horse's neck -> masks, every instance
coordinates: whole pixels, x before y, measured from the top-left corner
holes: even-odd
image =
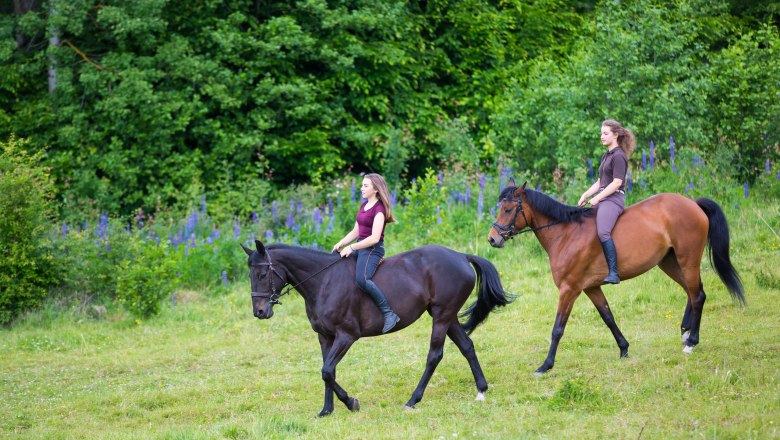
[[[542,227],[544,228],[533,231],[536,237],[551,259],[560,254],[565,246],[566,241],[570,238],[572,228],[576,227],[575,223],[569,222],[565,222],[554,224],[556,220],[538,212],[534,212],[534,227]],[[552,226],[544,227],[546,225]]]
[[[288,278],[288,284],[294,287],[302,295],[307,302],[315,298],[317,289],[320,283],[319,277],[326,275],[327,269],[322,273],[315,275],[319,270],[324,268],[330,263],[326,261],[322,262],[316,260],[292,251],[285,251],[276,257],[279,266],[283,268],[287,274]]]

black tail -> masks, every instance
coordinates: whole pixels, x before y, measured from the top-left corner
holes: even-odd
[[[465,311],[461,312],[459,316],[468,318],[466,322],[462,324],[463,329],[469,334],[480,324],[487,319],[490,312],[497,306],[504,306],[514,301],[515,297],[503,290],[498,272],[493,264],[489,261],[481,257],[467,254],[467,260],[474,266],[477,276],[477,284],[479,288],[476,301],[468,307]]]
[[[709,220],[708,240],[709,244],[708,251],[710,261],[724,284],[725,284],[733,299],[739,301],[742,305],[746,304],[741,279],[730,261],[729,250],[729,245],[730,241],[727,220],[720,206],[715,202],[706,198],[698,198],[695,201],[706,214]]]

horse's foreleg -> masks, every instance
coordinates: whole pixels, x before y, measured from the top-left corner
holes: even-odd
[[[628,357],[628,352],[629,344],[618,327],[616,323],[610,308],[601,288],[599,286],[584,290],[586,294],[597,309],[601,317],[610,330],[614,337],[620,350],[620,357],[623,358]]]
[[[488,388],[488,384],[485,378],[475,352],[474,345],[472,341],[463,329],[459,322],[454,321],[447,330],[447,334],[459,349],[468,362],[475,380],[478,393],[477,394],[476,400],[484,400],[484,395]]]
[[[690,299],[688,299],[684,314],[681,323],[681,339],[683,344],[685,344],[690,336],[691,325],[691,303]]]
[[[425,370],[419,382],[410,399],[406,404],[407,407],[412,408],[422,399],[425,389],[437,366],[443,356],[443,345],[450,322],[456,319],[449,320],[446,323],[441,320],[434,319],[432,332]]]
[[[336,394],[336,397],[352,411],[359,411],[359,401],[355,398],[351,398],[348,394],[336,381],[336,374],[335,370],[337,365],[355,341],[351,336],[341,334],[336,336],[327,354],[325,355],[322,370],[322,378],[325,383],[326,388],[325,395],[325,402],[321,416],[328,415],[333,409],[332,392]],[[328,406],[328,401],[330,397],[330,406]]]
[[[564,333],[566,324],[571,312],[573,304],[580,292],[578,291],[562,290],[559,294],[559,301],[554,325],[551,336],[551,342],[547,357],[542,365],[535,371],[534,375],[538,376],[548,371],[553,368],[558,345]]]
[[[326,416],[332,413],[334,409],[333,388],[325,382],[325,386],[324,403],[322,411],[318,415],[318,417]],[[329,352],[333,343],[333,338],[318,334],[323,360],[323,366],[326,361]],[[335,378],[335,369],[334,371],[334,380]]]

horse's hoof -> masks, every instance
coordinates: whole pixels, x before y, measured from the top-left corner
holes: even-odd
[[[544,376],[544,375],[546,372],[547,371],[542,371],[538,370],[533,373],[533,377],[537,377],[536,378]]]
[[[685,345],[683,348],[683,353],[688,354],[692,354],[694,351],[694,347],[692,346]]]
[[[621,351],[620,358],[628,358],[629,356],[627,349],[626,351]]]
[[[682,343],[684,344],[688,341],[690,334],[690,330],[688,330],[683,333],[681,337]]]
[[[414,412],[417,410],[413,405],[405,404],[403,408],[403,411],[406,412]]]
[[[333,412],[331,411],[322,410],[317,416],[319,418],[325,417],[331,414]]]
[[[350,400],[350,404],[349,409],[353,412],[358,412],[360,409],[360,404],[358,399],[356,398],[351,398]]]
[[[484,392],[478,392],[477,397],[476,395],[475,401],[485,401],[485,396]]]

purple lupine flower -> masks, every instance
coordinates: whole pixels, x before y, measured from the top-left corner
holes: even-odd
[[[441,170],[439,170],[438,175],[438,183],[441,184],[442,184],[444,179],[443,175],[443,171]]]
[[[685,189],[685,193],[688,194],[691,192],[689,191],[695,188],[695,187],[692,180],[690,180],[688,185]]]
[[[647,156],[646,152],[642,151],[642,164],[641,169],[644,170],[647,168]]]
[[[238,239],[240,235],[241,230],[240,225],[238,221],[238,219],[234,219],[233,225],[234,239]]]
[[[480,176],[479,183],[480,189],[481,191],[484,190],[485,184],[485,175],[483,172]]]
[[[675,150],[673,138],[674,137],[670,136],[670,160],[671,168],[673,172],[677,173],[677,168],[675,164]]]
[[[467,186],[465,196],[465,202],[467,206],[470,203],[471,191],[469,186]]]
[[[332,217],[334,212],[333,201],[332,197],[329,196],[328,199],[328,212],[327,216],[330,217]],[[394,194],[395,193],[391,194],[391,201]]]
[[[254,225],[257,225],[258,221],[258,217],[256,211],[252,211],[251,214],[251,218]]]
[[[627,175],[627,187],[626,187],[628,192],[631,193],[633,188],[633,184],[631,172],[632,171],[628,170]]]
[[[496,212],[495,207],[491,207],[490,211],[491,217],[495,218],[496,214]]]
[[[390,203],[392,208],[395,208],[397,201],[397,196],[395,191],[392,191],[390,194]]]
[[[594,171],[592,161],[589,157],[587,160],[588,168],[588,177],[593,183]]]
[[[437,224],[441,224],[443,221],[442,217],[441,216],[441,211],[439,206],[438,205],[436,210],[437,218]]]
[[[776,175],[776,180],[780,180],[780,173],[779,171]]]
[[[703,166],[703,162],[700,156],[696,155],[694,155],[693,162],[693,168]]]
[[[190,237],[190,244],[192,248],[198,247],[197,246],[196,236],[193,232]]]
[[[67,236],[68,230],[67,223],[65,222],[63,222],[61,230],[62,232],[62,238],[64,238]]]
[[[477,211],[479,217],[483,213],[484,203],[484,199],[483,192],[482,189],[479,193],[478,198],[478,204]]]
[[[652,168],[654,167],[655,155],[655,150],[654,141],[651,140],[650,145],[650,168]]]
[[[254,232],[251,232],[250,235],[250,243],[254,243],[255,241],[255,236]]]
[[[319,208],[317,207],[316,206],[313,212],[313,221],[319,226],[321,226],[323,222],[323,219]]]
[[[770,159],[766,159],[765,166],[765,170],[766,174],[770,174],[771,170],[770,163]]]
[[[354,180],[353,180],[350,187],[350,201],[354,202],[357,201],[357,193],[356,188]]]
[[[212,244],[213,246],[213,240],[211,236],[208,236],[206,239],[206,243],[211,246]]]
[[[276,224],[280,223],[279,222],[277,205],[277,201],[275,199],[272,203],[272,214],[275,225]]]
[[[106,254],[110,253],[111,250],[110,241],[106,241]]]
[[[326,232],[329,233],[333,232],[334,227],[333,226],[333,219],[332,215],[329,219],[329,222],[326,228]]]
[[[290,212],[287,217],[286,222],[285,224],[288,229],[292,229],[295,225],[295,221],[294,216],[292,212]]]
[[[274,237],[274,235],[273,231],[269,229],[269,230],[266,231],[265,235],[266,241],[272,241]]]
[[[301,213],[303,210],[303,206],[302,202],[298,202],[297,204],[297,208],[296,212],[299,213]]]
[[[222,271],[221,275],[222,285],[223,287],[227,287],[228,285],[227,271]]]
[[[744,198],[747,199],[749,195],[749,188],[747,183],[744,183],[743,186]]]

